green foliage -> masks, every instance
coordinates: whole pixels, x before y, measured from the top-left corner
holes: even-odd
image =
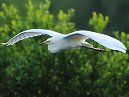
[[[93,26],[93,30],[98,32],[102,32],[107,25],[108,21],[109,21],[109,17],[107,16],[104,17],[100,12],[97,16],[97,13],[95,12],[93,12],[93,16],[92,17],[89,21],[89,23],[91,26],[92,28]]]
[[[69,22],[71,18],[74,14],[74,9],[68,10],[68,13],[67,14],[62,11],[61,9],[59,12],[57,18],[59,22],[57,23],[55,29],[60,32],[61,31],[63,31],[63,33],[66,33],[64,34],[72,32],[74,29],[73,29],[75,25],[74,23],[70,22]]]
[[[44,36],[39,36],[41,37],[30,38],[20,42],[12,46],[7,47],[0,44],[0,97],[87,97],[85,96],[92,97],[128,97],[129,93],[128,91],[129,83],[129,67],[128,58],[129,60],[128,52],[125,54],[116,51],[112,51],[104,53],[86,49],[82,48],[83,49],[77,49],[69,51],[64,51],[54,54],[49,53],[46,46],[37,44],[47,38]],[[60,10],[56,17],[49,12],[50,2],[49,0],[45,0],[44,3],[40,3],[39,7],[35,6],[34,5],[31,0],[27,2],[26,7],[27,12],[25,17],[21,17],[19,11],[14,7],[16,6],[10,5],[2,4],[2,11],[0,11],[0,42],[4,42],[21,31],[32,28],[38,28],[49,29],[57,31],[61,33],[69,33],[75,30],[75,25],[72,21],[71,23],[70,20],[74,14],[73,8],[66,13]],[[94,14],[89,23],[93,28],[93,30],[102,33],[108,22],[108,17],[105,18],[102,14],[97,15],[94,11]],[[114,36],[125,44],[128,49],[129,47],[129,35],[124,33],[114,32]]]

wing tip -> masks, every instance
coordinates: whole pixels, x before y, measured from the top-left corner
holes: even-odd
[[[123,45],[123,47],[121,47],[121,51],[124,53],[126,53],[127,48]]]
[[[126,50],[121,51],[124,53],[126,53]]]
[[[8,46],[10,45],[6,43],[2,43],[2,45],[4,45]]]
[[[4,45],[6,45],[6,43],[1,43]]]
[[[127,48],[121,48],[118,50],[124,53],[126,53]]]

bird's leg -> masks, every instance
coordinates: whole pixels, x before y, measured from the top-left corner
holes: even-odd
[[[97,51],[101,51],[103,52],[106,51],[102,48],[98,48],[92,47],[94,46],[86,42],[84,42],[83,44],[82,42],[82,47],[92,49]]]

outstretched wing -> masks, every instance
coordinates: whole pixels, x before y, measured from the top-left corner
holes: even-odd
[[[86,38],[90,38],[104,46],[113,50],[123,51],[121,52],[126,53],[127,48],[123,45],[123,43],[118,40],[107,35],[102,34],[94,32],[82,30],[80,31],[76,31],[72,33],[66,35],[65,38],[68,38],[78,35],[78,34],[84,36],[85,34]]]
[[[53,36],[59,34],[61,34],[54,31],[42,29],[28,29],[30,30],[26,30],[22,32],[21,32],[5,43],[1,43],[8,46],[11,45],[12,45],[17,42],[24,39],[31,37],[43,35],[47,34],[45,35]]]

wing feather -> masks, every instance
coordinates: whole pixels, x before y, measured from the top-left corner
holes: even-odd
[[[127,48],[125,47],[123,43],[116,39],[107,35],[102,34],[90,31],[80,30],[81,31],[76,31],[72,33],[66,35],[65,38],[70,37],[68,36],[73,36],[79,34],[85,35],[87,38],[90,38],[104,46],[113,50],[117,50],[122,52],[125,53],[126,53]]]
[[[11,45],[12,45],[17,42],[24,39],[31,37],[43,35],[47,34],[45,35],[53,36],[59,34],[61,34],[54,31],[42,29],[28,29],[30,30],[26,30],[21,32],[5,43],[1,43],[8,46]]]

